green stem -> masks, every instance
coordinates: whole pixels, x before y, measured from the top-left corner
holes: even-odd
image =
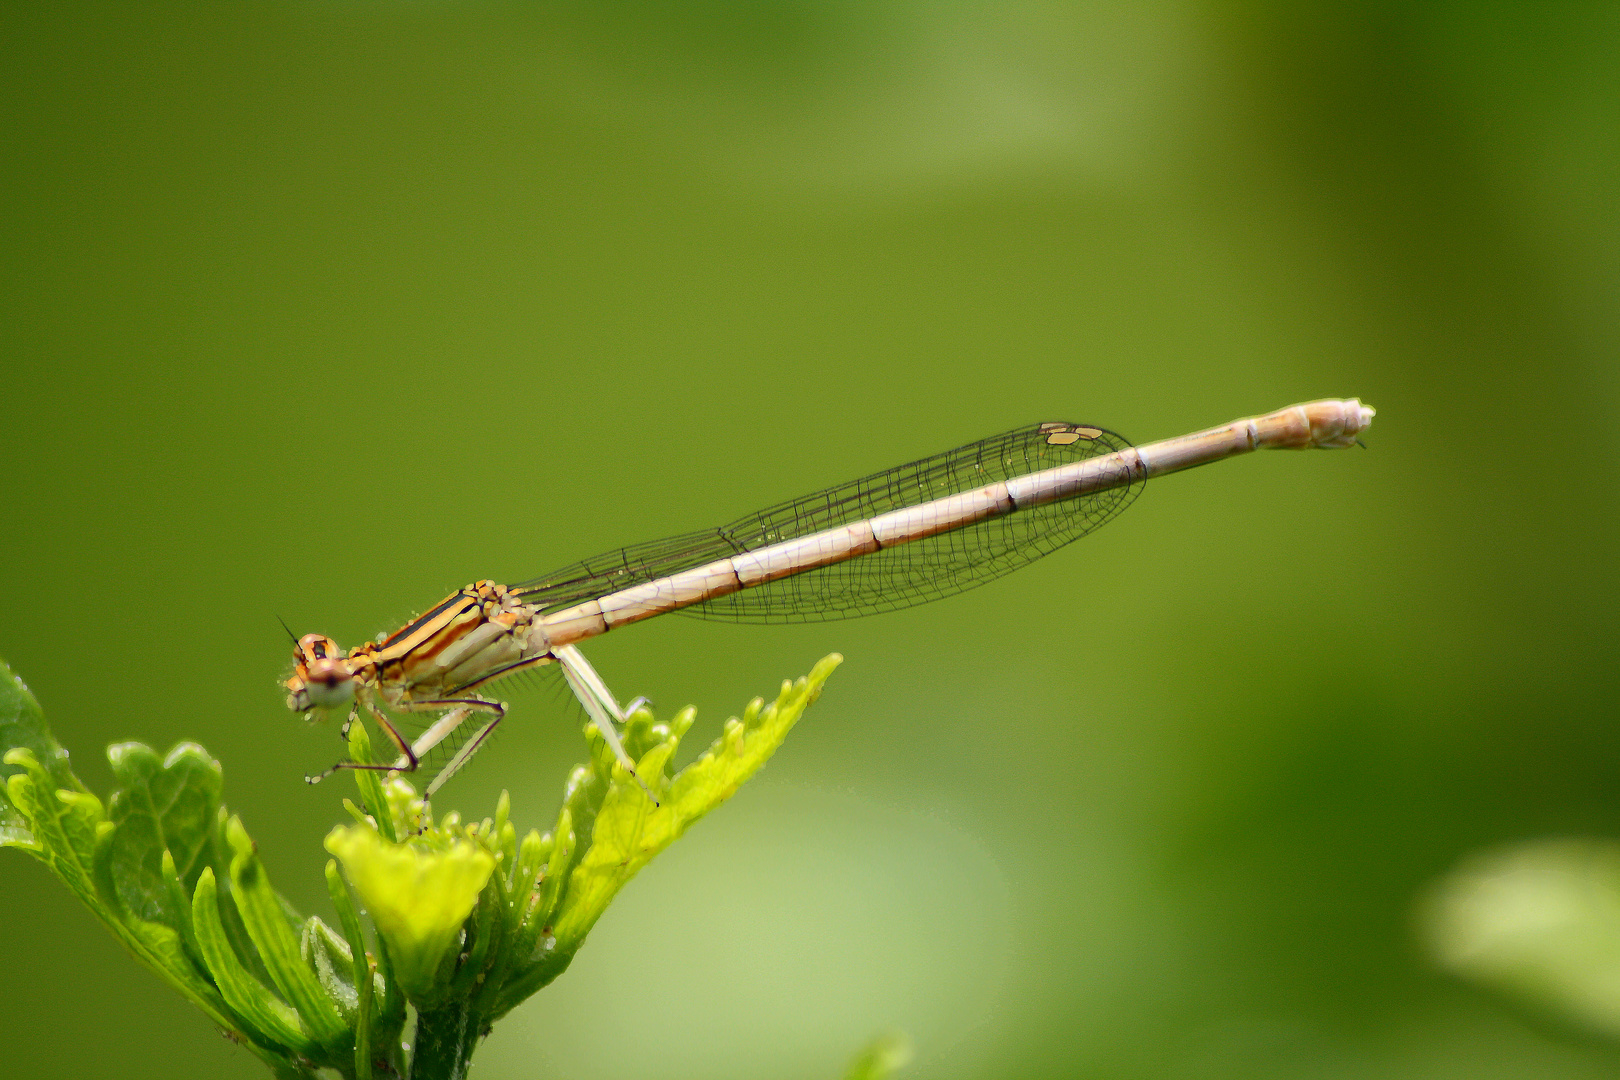
[[[466,1080],[471,1056],[476,1048],[482,1024],[468,999],[448,1002],[443,1008],[419,1014],[415,1034],[410,1080]]]

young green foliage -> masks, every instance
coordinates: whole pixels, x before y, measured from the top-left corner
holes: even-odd
[[[0,663],[0,845],[24,850],[47,865],[135,955],[286,1080],[311,1080],[323,1068],[345,1077],[464,1078],[474,1049],[496,1020],[563,972],[619,889],[693,823],[726,800],[771,757],[842,659],[835,653],[768,703],[756,698],[688,767],[673,773],[672,761],[695,716],[690,707],[663,724],[644,708],[630,718],[622,737],[639,775],[628,776],[593,727],[586,729],[588,761],[570,772],[553,830],[519,837],[504,793],[492,817],[465,825],[454,811],[434,820],[409,783],[356,770],[361,805],[348,804],[353,821],[328,835],[326,881],[341,930],[297,914],[275,890],[245,826],[223,807],[221,766],[196,744],[182,743],[163,758],[139,743],[115,744],[108,752],[119,786],[105,805],[77,780],[27,688]],[[886,1076],[903,1058],[896,1043],[882,1043],[856,1060],[851,1076]],[[358,721],[349,731],[353,758],[370,761],[368,734]],[[411,1010],[417,1019],[410,1050],[401,1040]],[[370,917],[372,945],[355,904],[350,887]]]
[[[253,986],[263,991],[263,959],[255,954],[251,966],[237,960],[250,941],[231,891],[215,884],[228,874],[230,848],[225,841],[220,766],[198,745],[183,742],[162,759],[140,744],[117,744],[108,753],[120,786],[106,808],[72,773],[66,751],[55,741],[34,698],[10,669],[0,664],[0,776],[5,779],[0,805],[0,846],[19,848],[43,862],[135,956],[263,1060],[279,1078],[306,1078],[333,1056],[310,1039],[297,1012],[268,993],[253,997]],[[223,980],[211,969],[210,952],[226,966]],[[278,915],[285,929],[288,908],[277,896]],[[258,1007],[240,1013],[232,999]],[[211,918],[195,918],[199,907]]]

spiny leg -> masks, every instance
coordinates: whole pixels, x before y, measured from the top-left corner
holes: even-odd
[[[555,647],[548,652],[499,669],[460,687],[461,691],[470,690],[486,682],[520,671],[554,662],[558,664],[572,692],[614,753],[617,759],[631,774],[635,775],[634,763],[623,749],[617,731],[605,715],[622,724],[630,713],[649,701],[644,697],[634,699],[631,709],[621,711],[612,694],[600,676],[577,649],[572,645]]]
[[[382,730],[401,752],[401,757],[393,764],[362,763],[349,760],[340,761],[321,773],[305,777],[306,783],[316,784],[339,771],[392,771],[411,772],[417,769],[419,761],[411,746],[372,701],[366,700],[362,704],[377,722]],[[350,722],[356,717],[351,711]]]
[[[428,799],[476,753],[483,741],[504,716],[506,705],[476,697],[436,699],[409,703],[408,708],[412,711],[425,711],[451,706],[450,710],[437,720],[412,743],[409,751],[417,761],[425,759],[430,752],[452,734],[475,710],[493,714],[492,718],[464,745],[451,758],[429,784],[424,793],[424,800]],[[403,755],[396,762],[396,768],[405,760]]]
[[[449,711],[427,728],[411,745],[409,754],[417,759],[424,758],[447,737],[453,733],[472,712],[481,711],[494,714],[494,721],[498,722],[504,715],[506,705],[478,698],[448,698],[409,703],[406,707],[411,711],[429,711],[449,707]],[[404,771],[405,754],[402,754],[395,767]]]
[[[456,752],[425,789],[424,800],[430,800],[439,788],[461,769],[472,757],[481,745],[500,723],[504,713],[498,711],[495,716]]]

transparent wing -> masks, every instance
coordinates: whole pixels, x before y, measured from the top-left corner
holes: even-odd
[[[1130,445],[1123,437],[1095,426],[1062,422],[1032,425],[785,502],[716,529],[613,550],[511,588],[528,602],[551,611],[731,556],[1003,480],[1118,451]],[[757,623],[826,621],[909,607],[970,589],[1027,564],[1097,528],[1125,508],[1140,491],[1141,482],[1026,509],[723,596],[683,610],[698,618]]]

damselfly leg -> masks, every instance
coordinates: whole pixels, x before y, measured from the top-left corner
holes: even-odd
[[[411,713],[449,709],[414,740],[407,740],[389,718],[370,701],[362,703],[400,754],[393,763],[366,763],[343,760],[319,774],[305,777],[308,783],[316,783],[338,771],[356,771],[415,772],[428,753],[459,727],[468,716],[478,711],[494,714],[478,735],[484,736],[500,722],[506,710],[505,704],[477,698],[441,699],[404,703],[403,708]],[[349,715],[343,726],[344,734],[358,718],[358,705]],[[434,790],[449,776],[441,773],[429,790]]]

